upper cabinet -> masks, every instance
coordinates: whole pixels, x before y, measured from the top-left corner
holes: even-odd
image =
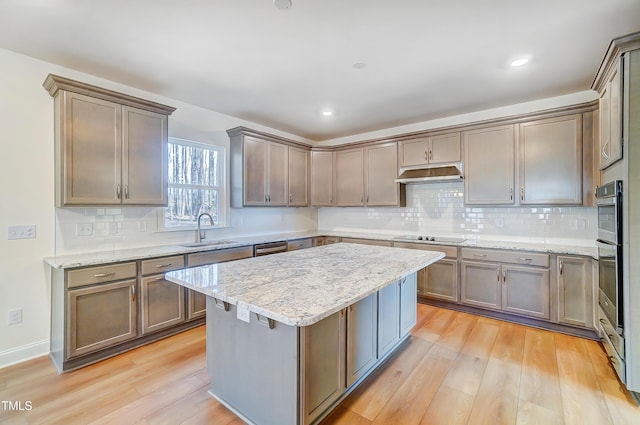
[[[582,201],[582,114],[576,114],[567,116],[533,121],[520,124],[519,145],[519,181],[520,185],[519,198],[519,205],[538,205],[549,204],[580,205]]]
[[[514,170],[515,148],[514,125],[506,125],[472,130],[463,132],[465,178],[464,182],[464,203],[469,204],[496,204],[511,205],[515,204],[514,195]]]
[[[333,190],[334,188],[333,179],[334,171],[333,173],[334,153],[330,151],[311,151],[311,205],[317,207],[333,205]]]
[[[363,148],[358,148],[354,149],[349,149],[335,152],[335,178],[336,188],[335,192],[336,206],[362,206],[365,204],[364,191],[364,152]]]
[[[231,151],[231,206],[235,208],[247,206],[307,206],[307,177],[308,150],[300,146],[293,146],[274,137],[241,127],[227,130],[230,137]],[[290,171],[294,174],[289,175]]]
[[[400,141],[398,145],[400,159],[398,164],[402,167],[410,167],[431,164],[459,162],[461,159],[461,141],[459,132]]]
[[[289,193],[288,206],[299,206],[303,207],[309,205],[308,189],[309,185],[309,150],[288,146],[288,185]]]
[[[50,74],[44,82],[44,87],[54,98],[56,174],[56,206],[107,205],[142,205],[165,206],[167,202],[167,162],[168,116],[176,109],[170,107]]]
[[[397,175],[397,143],[391,142],[358,148],[335,151],[335,206],[404,206],[404,188],[395,182]]]
[[[618,63],[608,75],[600,93],[599,103],[600,113],[600,170],[604,169],[622,158],[622,146],[621,127],[622,123],[621,108],[621,91],[619,65]]]

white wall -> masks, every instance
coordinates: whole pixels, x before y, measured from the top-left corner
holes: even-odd
[[[0,266],[2,273],[0,280],[0,367],[48,352],[50,301],[49,269],[43,263],[43,257],[85,251],[94,251],[191,241],[194,232],[157,233],[156,208],[127,208],[108,210],[92,208],[54,209],[54,165],[53,100],[42,86],[47,74],[53,73],[173,106],[178,109],[169,117],[169,136],[229,147],[226,129],[242,125],[304,142],[301,138],[253,123],[244,121],[171,99],[162,97],[0,49],[0,65],[2,80],[0,87],[0,127],[2,131],[2,154],[0,158],[0,184],[2,199],[0,210]],[[279,232],[316,229],[318,212],[312,208],[230,210],[230,228],[211,231],[220,235]],[[93,237],[76,237],[75,222],[103,223],[108,220],[119,222],[119,232],[113,236],[97,230]],[[7,241],[8,225],[36,224],[38,236],[34,239]],[[7,326],[7,311],[15,308],[23,308],[23,322],[15,325]],[[145,232],[140,231],[139,222],[147,223]]]

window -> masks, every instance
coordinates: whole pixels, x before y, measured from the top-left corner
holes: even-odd
[[[197,224],[197,216],[202,213],[209,213],[214,219],[216,226],[226,225],[226,221],[225,164],[225,151],[223,147],[198,143],[169,137],[168,150],[168,204],[164,212],[164,230],[172,230],[193,229]],[[203,224],[209,224],[208,220],[203,220]]]

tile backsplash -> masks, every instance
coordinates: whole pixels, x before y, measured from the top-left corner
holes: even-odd
[[[406,207],[348,208],[321,208],[318,213],[318,226],[319,230],[346,231],[370,231],[395,233],[402,232],[435,236],[459,235],[471,239],[488,239],[517,240],[529,242],[547,242],[560,241],[581,244],[592,244],[596,237],[597,229],[597,212],[595,207],[479,207],[465,206],[463,202],[463,182],[422,184],[406,185]]]
[[[195,235],[195,230],[179,231],[163,231],[159,223],[159,216],[163,210],[156,207],[125,207],[121,208],[56,208],[56,247],[55,255],[61,255],[97,251],[107,251],[130,248],[193,242]],[[292,232],[313,230],[317,229],[317,210],[313,208],[243,208],[229,210],[229,227],[207,230],[208,238],[226,238],[283,232]]]

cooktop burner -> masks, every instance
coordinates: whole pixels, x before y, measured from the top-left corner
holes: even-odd
[[[404,235],[393,238],[393,239],[404,241],[416,242],[421,243],[431,243],[458,244],[467,240],[465,238],[445,237],[434,236],[424,235]]]

